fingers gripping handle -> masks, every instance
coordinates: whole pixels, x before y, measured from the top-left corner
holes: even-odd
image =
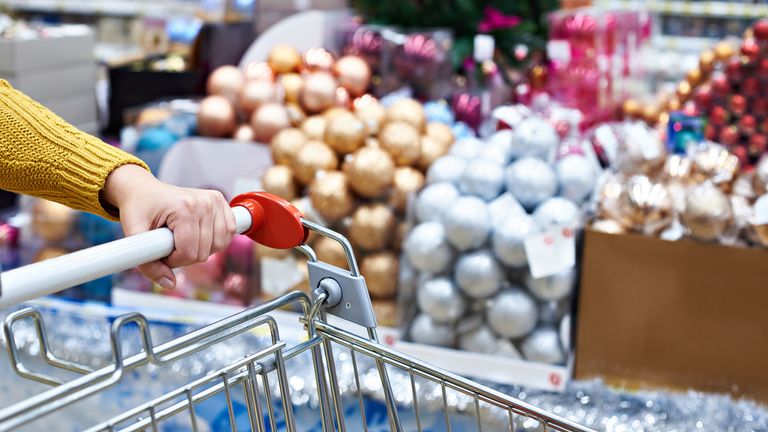
[[[37,263],[11,270],[0,274],[0,307],[7,307],[21,302],[57,292],[89,281],[130,269],[139,265],[167,257],[174,249],[173,232],[167,228],[161,228]],[[302,243],[306,238],[306,232],[301,225],[301,213],[286,201],[273,195],[262,193],[250,193],[236,197],[232,204],[238,234],[244,233],[253,239],[271,247],[292,247]],[[300,230],[290,220],[297,219]],[[288,222],[270,219],[289,218]],[[287,235],[279,234],[282,229],[286,229]]]

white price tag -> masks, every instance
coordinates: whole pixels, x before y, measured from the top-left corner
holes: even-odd
[[[573,228],[565,227],[552,228],[524,239],[524,246],[530,269],[531,275],[535,278],[539,278],[548,276],[562,272],[575,266],[575,232]]]

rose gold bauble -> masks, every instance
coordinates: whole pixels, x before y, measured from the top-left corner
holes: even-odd
[[[415,128],[420,134],[425,130],[426,122],[426,117],[422,104],[413,99],[401,99],[391,105],[387,110],[387,122],[404,122],[409,124]]]
[[[338,78],[339,84],[347,90],[351,96],[355,97],[363,95],[369,87],[371,79],[371,71],[370,67],[362,58],[351,55],[340,58],[334,65],[334,73]]]
[[[43,261],[65,255],[69,252],[65,249],[57,247],[44,247],[37,252],[33,258],[33,262],[38,262]]]
[[[350,113],[349,114],[339,115],[329,120],[325,133],[325,142],[338,153],[343,155],[353,152],[364,145],[367,134],[364,123],[355,116]]]
[[[394,233],[395,223],[394,213],[387,205],[380,203],[362,205],[357,208],[352,215],[352,219],[348,233],[349,238],[354,246],[369,251],[376,251],[387,247],[392,239]]]
[[[435,122],[431,122],[427,124],[426,129],[425,135],[439,141],[447,147],[454,143],[455,138],[451,129],[449,126],[443,123]]]
[[[207,82],[206,88],[208,95],[219,95],[224,96],[232,101],[236,101],[242,91],[245,81],[244,73],[237,67],[229,65],[225,65],[214,70],[210,75]]]
[[[303,78],[297,73],[287,73],[279,76],[279,84],[283,92],[285,101],[291,103],[299,103],[301,88],[303,84]]]
[[[301,107],[298,103],[286,103],[285,107],[288,113],[291,124],[293,127],[297,127],[301,125],[304,121],[306,119],[306,115]]]
[[[334,105],[336,100],[336,91],[337,85],[335,80],[332,75],[326,72],[316,72],[309,75],[305,80],[302,88],[300,97],[301,103],[305,110],[310,113],[319,113]]]
[[[308,139],[317,140],[323,140],[325,135],[325,131],[327,124],[327,120],[324,116],[318,115],[307,117],[301,125],[301,130],[304,132]]]
[[[393,299],[388,300],[374,299],[372,302],[372,306],[378,325],[395,328],[400,325],[400,309],[397,304],[397,301]]]
[[[307,138],[301,130],[294,128],[288,128],[282,130],[275,135],[270,142],[272,157],[275,163],[284,165],[291,166],[303,145],[307,142]]]
[[[236,129],[232,137],[235,140],[240,141],[244,141],[249,142],[254,140],[254,132],[251,126],[244,124],[240,124]]]
[[[330,171],[318,175],[311,183],[309,189],[309,195],[313,208],[327,221],[333,223],[348,215],[352,209],[354,203],[353,198],[348,186],[346,175],[337,171]]]
[[[451,143],[447,144],[432,137],[426,135],[421,137],[420,142],[420,155],[418,161],[418,167],[423,170],[426,171],[432,163],[441,157],[447,154],[450,149]]]
[[[373,298],[382,299],[390,299],[395,297],[397,293],[398,280],[399,274],[399,263],[397,257],[391,252],[387,251],[369,255],[363,258],[360,265],[360,272],[365,279],[368,290]]]
[[[349,110],[352,106],[352,99],[347,90],[342,87],[339,87],[336,89],[335,104],[336,107],[341,107]]]
[[[246,66],[245,71],[245,77],[247,81],[254,80],[259,80],[274,81],[274,73],[271,67],[265,62],[251,62]]]
[[[347,269],[348,267],[344,250],[340,243],[332,239],[323,236],[319,236],[316,241],[312,244],[312,248],[316,253],[319,261],[330,264],[343,269]]]
[[[293,177],[293,172],[288,166],[282,165],[274,165],[267,169],[262,178],[262,186],[264,191],[281,197],[287,200],[291,200],[296,198],[297,192]]]
[[[303,56],[303,68],[310,72],[323,71],[331,71],[334,63],[334,57],[329,51],[323,48],[310,48]]]
[[[341,107],[332,107],[322,112],[322,116],[329,122],[339,116],[348,116],[352,114],[347,108]]]
[[[55,202],[40,199],[35,202],[32,209],[32,231],[39,237],[49,243],[54,243],[65,240],[71,231],[76,215],[75,211],[68,207]]]
[[[397,211],[405,211],[409,197],[419,191],[424,184],[425,180],[424,175],[416,169],[411,167],[398,167],[394,173],[394,180],[389,202]]]
[[[390,122],[385,125],[378,137],[382,147],[392,155],[395,162],[398,166],[412,165],[417,162],[420,156],[420,134],[411,124],[404,122]]]
[[[252,115],[250,124],[254,130],[254,137],[256,141],[267,143],[280,131],[291,126],[287,111],[282,104],[274,103],[266,103],[259,107]]]
[[[294,174],[296,178],[300,183],[305,185],[311,183],[318,171],[331,171],[336,169],[338,165],[338,160],[336,154],[329,146],[322,142],[313,140],[306,143],[300,150],[293,164]]]
[[[216,95],[206,97],[200,102],[197,115],[197,125],[199,134],[203,136],[216,137],[230,136],[236,126],[236,114],[234,109],[230,100],[223,96]]]
[[[386,118],[386,111],[384,107],[374,99],[374,100],[367,103],[357,103],[361,99],[366,97],[367,95],[360,98],[356,99],[356,103],[353,104],[355,107],[355,115],[364,122],[369,134],[374,136],[378,134]]]
[[[273,47],[268,54],[267,62],[275,74],[280,74],[297,71],[302,62],[300,53],[293,46],[285,44],[281,44]]]
[[[245,84],[240,97],[240,105],[247,118],[249,118],[257,108],[267,103],[278,102],[277,89],[274,83],[269,81],[259,80],[257,81],[250,81]]]
[[[353,191],[361,196],[368,198],[375,198],[384,194],[390,187],[393,181],[395,166],[394,162],[389,154],[385,151],[377,147],[366,146],[353,153],[344,164],[344,172],[347,174],[350,185]]]

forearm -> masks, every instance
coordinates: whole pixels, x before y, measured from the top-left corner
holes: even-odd
[[[139,159],[78,130],[50,111],[0,80],[0,188],[56,201],[74,208],[109,217],[113,217],[105,211],[100,200],[100,195],[111,172],[122,165],[134,164],[146,169],[146,165]]]

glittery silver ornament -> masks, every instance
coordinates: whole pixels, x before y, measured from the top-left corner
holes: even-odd
[[[436,160],[429,168],[427,171],[426,182],[429,184],[440,182],[449,182],[457,185],[466,169],[467,161],[459,156],[453,155],[446,155]]]
[[[477,158],[467,163],[466,168],[459,181],[459,190],[464,193],[477,196],[487,201],[494,199],[501,193],[504,181],[504,175],[502,167],[496,162],[487,159]]]
[[[548,121],[536,116],[532,116],[522,121],[514,130],[514,138],[512,142],[512,153],[514,157],[523,157],[527,156],[534,157],[545,160],[549,159],[554,153],[560,141],[559,137],[555,129]]]
[[[521,205],[530,210],[546,199],[555,195],[558,187],[556,175],[550,166],[542,160],[530,157],[526,157],[518,160],[511,164],[507,169],[505,173],[506,189],[512,193]]]
[[[491,136],[480,151],[477,157],[490,160],[502,165],[508,164],[511,158],[512,148],[513,132],[508,129],[497,132]]]
[[[524,336],[533,330],[538,319],[538,314],[536,302],[527,294],[522,290],[518,288],[509,289],[504,291],[490,301],[490,305],[487,314],[487,320],[489,325],[495,332],[504,337],[511,338],[518,338]]]
[[[536,330],[521,343],[521,349],[524,356],[527,360],[551,364],[562,364],[565,360],[565,356],[559,340],[559,334],[554,328],[547,326],[542,326]]]
[[[569,309],[570,305],[568,301],[547,301],[539,304],[539,322],[552,325],[558,325]]]
[[[539,228],[532,217],[524,213],[522,214],[514,214],[505,219],[500,225],[494,225],[494,229],[491,237],[492,241],[493,252],[500,261],[506,265],[513,267],[522,267],[527,265],[528,261],[524,246],[524,242],[527,237],[539,231]]]
[[[559,324],[560,339],[561,345],[565,351],[570,351],[571,329],[571,314],[566,314],[562,319]]]
[[[558,179],[560,190],[560,195],[573,201],[579,203],[590,196],[595,187],[597,176],[597,171],[593,163],[585,156],[577,154],[571,154],[563,158],[556,163],[555,170]]]
[[[454,155],[462,158],[466,160],[472,159],[478,155],[482,149],[484,145],[483,141],[473,137],[471,138],[464,138],[457,141],[453,144],[449,152],[450,155]]]
[[[453,201],[442,219],[449,242],[460,250],[465,250],[480,247],[485,243],[490,231],[490,216],[485,202],[477,197],[467,196],[463,196]]]
[[[522,358],[522,356],[510,341],[500,338],[486,325],[482,325],[474,329],[469,331],[459,336],[459,348],[465,351],[475,352],[512,358]]]
[[[538,225],[543,229],[547,229],[551,227],[567,227],[574,228],[582,226],[581,219],[582,217],[580,209],[570,200],[562,197],[553,197],[546,200],[539,205],[533,213],[533,217]]]
[[[516,215],[527,214],[525,210],[511,193],[505,192],[489,203],[488,208],[491,218],[492,226],[497,227],[504,223],[507,219]]]
[[[421,311],[429,315],[435,322],[442,323],[453,323],[464,313],[466,306],[465,301],[458,288],[451,279],[445,277],[441,277],[425,281],[417,286],[417,302]]]
[[[441,221],[443,216],[451,205],[460,195],[456,187],[450,183],[442,182],[428,185],[419,193],[415,205],[416,218],[421,222],[434,221]]]
[[[411,338],[414,342],[419,343],[440,346],[452,346],[454,343],[455,335],[453,330],[450,325],[436,323],[431,317],[425,314],[419,314],[411,324],[410,333]]]
[[[439,273],[445,271],[453,259],[453,252],[447,241],[444,228],[439,222],[425,222],[416,226],[408,235],[403,246],[405,254],[414,268],[422,272],[435,273]]]
[[[534,278],[529,272],[526,277],[526,284],[531,293],[537,298],[543,301],[556,301],[564,298],[572,293],[575,283],[575,279],[576,273],[574,268],[571,268],[556,274],[539,278]]]
[[[494,294],[500,289],[502,281],[503,275],[501,267],[491,253],[486,250],[481,250],[464,254],[459,257],[456,263],[454,274],[457,283],[464,293],[473,298],[486,298]]]

